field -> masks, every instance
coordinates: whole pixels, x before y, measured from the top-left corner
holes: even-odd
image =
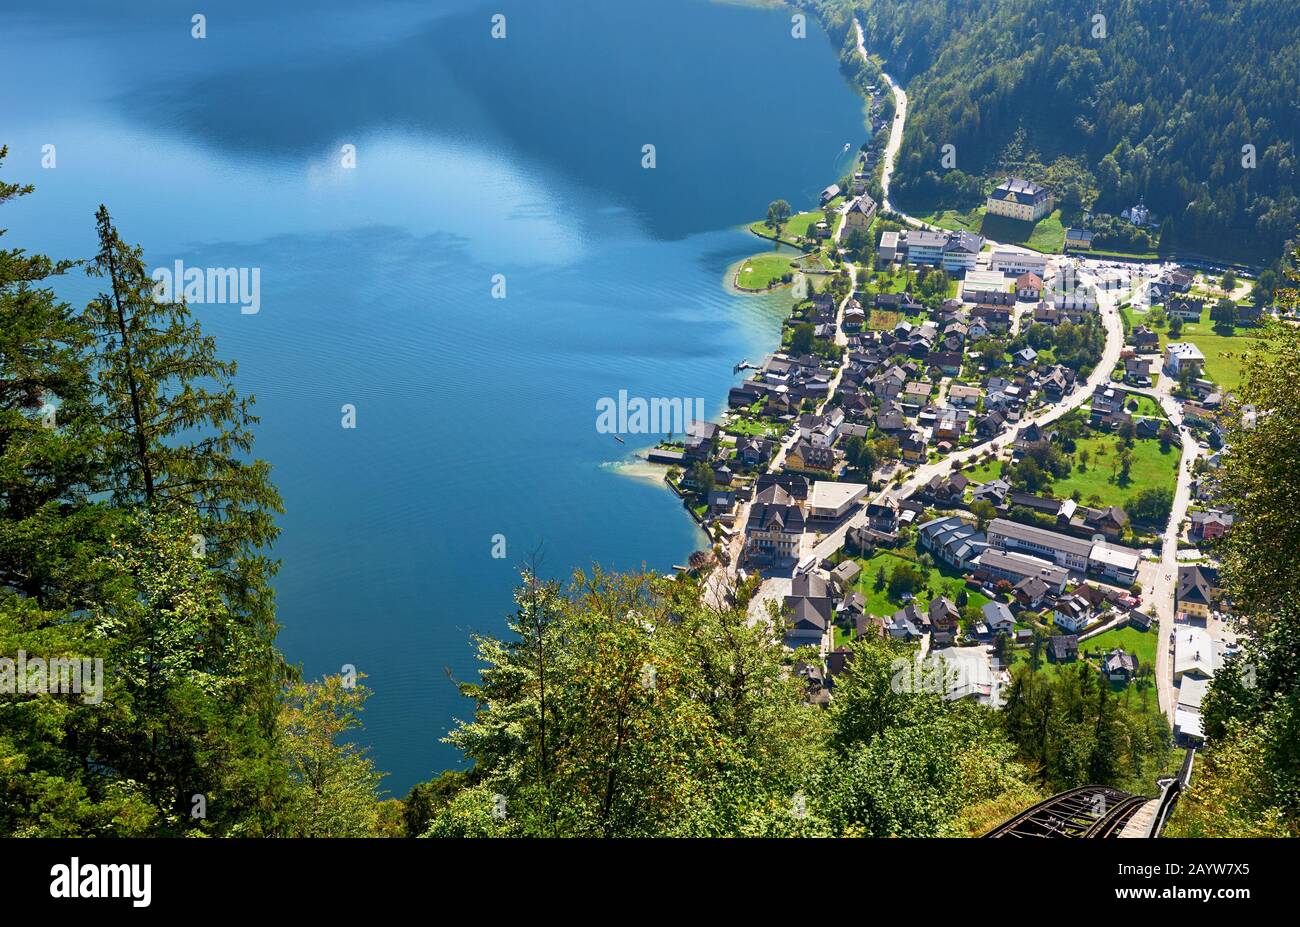
[[[1001,469],[1003,461],[995,459],[983,464],[960,471],[968,478],[976,483],[983,483],[1001,476]]]
[[[868,323],[868,328],[872,330],[885,331],[892,330],[902,318],[901,313],[892,311],[873,309],[870,313]]]
[[[968,211],[946,210],[923,217],[923,221],[936,226],[956,231],[965,231],[979,233],[984,211],[981,206]]]
[[[1156,658],[1156,650],[1159,636],[1157,630],[1142,631],[1130,626],[1127,626],[1106,631],[1081,643],[1081,650],[1108,652],[1116,647],[1120,647],[1136,656],[1140,664],[1147,663],[1154,665]]]
[[[888,595],[888,589],[875,590],[876,574],[883,567],[887,579],[899,564],[915,564],[915,562],[890,552],[880,551],[868,559],[857,559],[862,571],[856,589],[866,598],[866,613],[888,617],[903,606],[904,602],[891,600]],[[928,588],[917,594],[918,605],[926,605],[933,598],[944,594],[955,601],[958,592],[965,588],[964,580],[954,575],[946,575],[937,567],[931,571]],[[981,607],[990,600],[977,591],[967,589],[969,606]]]
[[[1036,223],[1032,224],[999,216],[984,216],[981,226],[981,234],[998,241],[1013,243],[1044,253],[1060,253],[1063,249],[1065,233],[1059,210],[1055,210]]]
[[[1155,400],[1148,396],[1142,395],[1129,398],[1126,402],[1126,407],[1130,406],[1136,399],[1137,407],[1133,414],[1142,417],[1147,417],[1164,419],[1165,416],[1163,411]]]
[[[1198,322],[1185,322],[1178,338],[1170,339],[1167,328],[1159,331],[1162,351],[1169,341],[1192,341],[1206,357],[1205,369],[1207,376],[1225,391],[1235,390],[1241,384],[1241,354],[1250,350],[1255,341],[1251,336],[1253,329],[1239,327],[1230,335],[1219,334],[1215,330],[1207,308]]]
[[[926,222],[950,230],[975,232],[998,241],[1016,244],[1046,253],[1060,253],[1063,249],[1065,233],[1059,209],[1054,211],[1036,223],[1032,224],[999,216],[987,216],[983,206],[967,211],[945,210],[921,218]]]
[[[806,235],[810,227],[825,218],[821,210],[814,210],[793,215],[781,228],[781,240],[793,243],[799,238]],[[763,237],[772,237],[776,232],[761,220],[751,224],[749,227],[752,232]]]
[[[1160,442],[1154,439],[1136,440],[1133,447],[1129,481],[1124,487],[1117,484],[1119,439],[1111,435],[1096,435],[1077,441],[1073,467],[1068,477],[1053,482],[1050,493],[1061,498],[1071,497],[1076,490],[1085,504],[1095,496],[1104,504],[1125,506],[1131,497],[1147,487],[1167,487],[1172,489],[1176,482],[1180,453],[1174,446],[1166,453],[1162,451]],[[1079,453],[1085,449],[1089,456],[1087,470],[1080,470]]]
[[[766,289],[772,281],[779,281],[784,274],[792,272],[791,261],[796,255],[788,251],[777,251],[755,255],[740,262],[737,268],[736,281],[740,287],[751,289]]]

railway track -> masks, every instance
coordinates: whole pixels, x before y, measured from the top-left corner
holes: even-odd
[[[1131,796],[1118,804],[1094,824],[1083,836],[1087,838],[1117,838],[1130,820],[1138,811],[1152,799],[1144,796]]]
[[[1120,808],[1126,808],[1125,820],[1145,801],[1120,790],[1103,786],[1083,786],[1057,794],[1026,809],[986,834],[987,838],[1005,838],[1044,837],[1077,838],[1100,836],[1097,832],[1117,814]]]
[[[1056,794],[1026,809],[985,834],[986,838],[1022,838],[1045,837],[1096,839],[1117,838],[1138,811],[1156,798],[1135,795],[1112,787],[1090,785],[1072,789]],[[1178,775],[1158,780],[1161,791],[1159,803],[1147,832],[1146,837],[1159,837],[1180,793],[1190,781],[1195,749],[1188,749]]]

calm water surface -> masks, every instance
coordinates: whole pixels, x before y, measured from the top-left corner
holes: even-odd
[[[37,193],[0,215],[11,244],[77,258],[93,252],[93,209],[105,201],[128,239],[144,244],[149,265],[260,267],[261,311],[206,305],[195,310],[259,403],[258,454],[271,462],[287,508],[277,548],[281,647],[311,678],[354,663],[373,686],[365,734],[393,793],[462,760],[439,739],[468,708],[447,678],[473,675],[470,632],[501,632],[518,563],[538,544],[551,574],[590,564],[667,570],[704,542],[691,520],[665,489],[612,467],[632,450],[595,431],[595,400],[618,395],[702,397],[720,412],[736,361],[757,358],[775,342],[788,296],[740,297],[723,289],[725,269],[763,244],[737,229],[779,196],[807,209],[844,164],[843,144],[863,142],[862,104],[840,77],[833,48],[812,23],[806,41],[790,37],[790,11],[696,0],[573,0],[416,3],[289,2],[212,4],[203,41],[191,38],[190,14],[171,3],[8,2],[0,28],[0,55],[10,76],[0,94],[0,142],[11,146],[3,176],[37,183]],[[488,36],[494,12],[507,16],[507,39]],[[490,557],[492,535],[507,536],[508,559]],[[491,299],[492,275],[506,275],[507,299]],[[341,428],[342,404],[356,405],[356,430]],[[642,145],[656,145],[657,168],[641,169]],[[56,145],[57,168],[40,169],[44,144]],[[356,169],[341,167],[340,148],[356,145]],[[70,280],[68,297],[84,299],[88,284]]]

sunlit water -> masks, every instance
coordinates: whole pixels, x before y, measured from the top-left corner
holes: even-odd
[[[470,632],[501,632],[519,562],[538,547],[550,574],[589,564],[668,570],[704,542],[693,522],[663,486],[612,467],[652,438],[619,443],[595,430],[595,400],[608,395],[698,397],[720,412],[736,361],[757,358],[775,342],[788,296],[734,296],[722,286],[726,267],[764,244],[738,229],[779,196],[807,209],[843,164],[842,145],[863,141],[862,103],[839,76],[833,47],[811,21],[808,39],[791,38],[790,11],[694,0],[398,3],[370,8],[353,2],[212,4],[205,39],[192,39],[190,14],[170,3],[29,3],[5,4],[0,46],[8,77],[0,94],[0,142],[11,146],[3,177],[37,183],[37,193],[0,214],[9,244],[76,258],[93,252],[93,210],[102,200],[151,264],[259,268],[260,311],[205,304],[195,310],[259,405],[258,455],[270,461],[287,506],[277,547],[280,646],[311,678],[352,663],[368,676],[367,739],[393,793],[462,759],[441,740],[454,718],[471,712],[449,679],[473,676]],[[491,14],[506,15],[507,38],[490,38]],[[69,298],[84,299],[89,285],[78,278],[64,285]],[[42,145],[55,145],[57,167],[41,169]],[[492,559],[492,536],[505,535],[508,557]],[[492,299],[492,278],[504,274],[507,298]],[[345,403],[356,407],[356,429],[341,427]],[[657,167],[642,168],[644,144],[656,146]],[[342,167],[342,146],[355,145],[356,168]]]

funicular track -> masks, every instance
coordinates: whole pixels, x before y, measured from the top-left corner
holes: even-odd
[[[1031,838],[1036,837],[1059,838],[1092,838],[1116,836],[1134,813],[1149,800],[1114,788],[1102,786],[1083,786],[1057,794],[1026,809],[986,834],[987,838]]]

